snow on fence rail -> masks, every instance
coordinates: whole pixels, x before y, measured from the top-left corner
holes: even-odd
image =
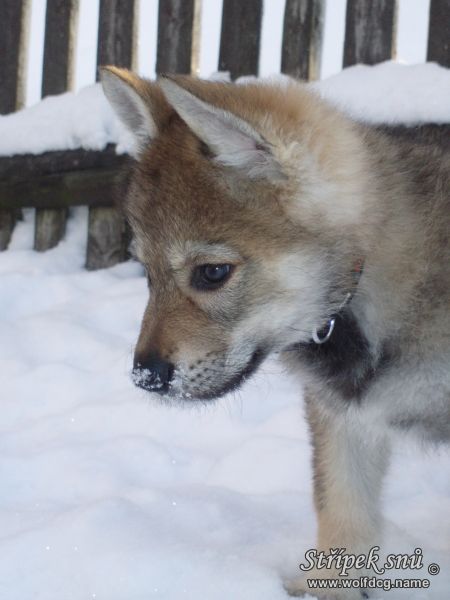
[[[86,266],[90,269],[107,267],[127,257],[128,233],[119,209],[115,208],[115,198],[125,184],[122,176],[129,159],[115,154],[113,145],[102,151],[71,150],[0,158],[0,250],[7,248],[13,229],[23,207],[36,208],[35,233],[35,250],[43,251],[54,246],[64,237],[68,208],[77,205],[89,205],[88,240]],[[359,63],[375,64],[393,57],[395,47],[397,0],[347,0],[346,25],[344,48],[344,67]],[[285,0],[281,64],[282,73],[309,80],[318,78],[323,36],[325,0]],[[198,65],[200,25],[200,0],[159,0],[156,72],[195,73]],[[257,74],[260,48],[263,0],[224,0],[218,69],[230,72],[232,78]],[[22,106],[27,48],[30,0],[0,0],[0,115],[12,112]],[[42,96],[62,93],[72,87],[75,37],[79,0],[47,0],[42,85]],[[97,65],[110,64],[133,68],[136,51],[137,0],[100,0],[98,31]],[[430,0],[430,12],[427,58],[450,68],[450,0]]]

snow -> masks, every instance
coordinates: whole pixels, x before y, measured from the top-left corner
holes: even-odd
[[[312,84],[322,96],[355,119],[367,122],[412,124],[426,122],[450,122],[450,70],[433,63],[405,65],[389,61],[373,66],[357,65],[347,69],[318,83]]]
[[[353,118],[375,123],[398,123],[411,124],[425,122],[450,122],[450,70],[432,63],[417,65],[405,65],[389,61],[375,66],[357,65],[321,81],[307,85]],[[7,155],[27,153],[40,153],[47,150],[71,149],[80,147],[99,151],[109,143],[117,143],[117,152],[126,152],[132,149],[132,139],[115,117],[98,84],[86,87],[77,93],[70,92],[54,97],[48,97],[36,105],[13,114],[0,117],[0,155]],[[276,75],[268,79],[284,83],[287,77]],[[244,82],[255,78],[242,78],[240,82]],[[222,80],[227,75],[221,74]]]
[[[77,93],[69,92],[56,96],[49,96],[32,107],[0,117],[0,155],[8,155],[29,153],[37,154],[50,150],[60,150],[82,148],[89,150],[100,150],[110,143],[118,143],[117,152],[128,151],[132,146],[131,136],[114,115],[102,91],[100,83],[85,87]]]
[[[281,578],[295,575],[306,550],[314,546],[315,524],[311,491],[310,451],[299,386],[272,361],[236,395],[208,405],[169,406],[133,386],[129,376],[133,349],[147,295],[146,281],[138,264],[130,262],[92,273],[83,270],[87,215],[84,209],[76,209],[70,218],[67,235],[57,248],[41,254],[32,251],[33,214],[27,210],[25,220],[16,227],[10,250],[0,254],[0,366],[3,414],[0,423],[0,597],[10,600],[145,600],[154,599],[269,600],[287,599]],[[426,565],[435,561],[442,569],[428,590],[404,593],[390,591],[390,599],[446,600],[450,582],[450,504],[449,455],[443,450],[427,454],[406,445],[397,450],[384,497],[388,544],[398,552],[422,547]]]

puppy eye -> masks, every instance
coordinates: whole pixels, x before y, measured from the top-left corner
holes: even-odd
[[[222,286],[229,278],[233,269],[233,265],[229,264],[205,264],[195,268],[192,276],[191,285],[198,290],[213,290]]]

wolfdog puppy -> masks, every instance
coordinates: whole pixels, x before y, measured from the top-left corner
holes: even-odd
[[[214,399],[238,387],[269,355],[277,352],[303,383],[313,449],[314,493],[318,522],[317,549],[345,548],[348,553],[363,554],[380,541],[380,493],[392,438],[406,431],[433,442],[450,440],[450,152],[429,140],[413,144],[407,135],[394,135],[350,121],[304,86],[294,82],[286,85],[214,83],[183,76],[165,77],[156,82],[145,81],[126,70],[110,67],[101,74],[104,90],[118,116],[134,135],[136,160],[124,206],[134,237],[137,256],[147,270],[151,291],[135,353],[134,376],[136,383],[147,390],[189,401]],[[307,592],[331,598],[360,598],[361,590],[311,591],[304,579],[285,584],[294,596]],[[337,573],[319,571],[314,575],[331,578]]]

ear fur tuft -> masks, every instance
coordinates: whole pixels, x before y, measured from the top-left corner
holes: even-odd
[[[157,135],[157,127],[150,111],[150,107],[144,98],[142,92],[143,80],[142,80],[127,70],[114,67],[103,67],[100,72],[100,77],[103,89],[106,96],[116,114],[122,122],[133,135],[137,145],[138,152],[149,143],[149,141]]]
[[[208,146],[215,157],[215,161],[223,165],[239,169],[251,178],[269,178],[274,179],[283,178],[281,167],[274,158],[269,144],[249,123],[232,113],[205,102],[184,88],[171,78],[163,77],[158,82],[169,103],[198,138]]]

